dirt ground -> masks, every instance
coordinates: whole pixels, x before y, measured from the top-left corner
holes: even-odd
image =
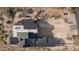
[[[62,38],[66,43],[69,43],[64,46],[51,47],[47,47],[47,49],[45,48],[27,48],[22,50],[28,50],[30,49],[33,50],[31,49],[35,50],[33,49],[38,50],[67,50],[65,49],[73,50],[73,40],[68,40],[67,38],[72,36],[74,34],[78,34],[77,31],[77,29],[71,30],[72,28],[71,27],[72,25],[76,25],[75,15],[70,13],[68,10],[71,8],[35,8],[37,9],[33,8],[34,9],[33,13],[27,15],[31,16],[29,17],[28,18],[35,19],[37,18],[35,18],[37,14],[39,19],[40,16],[40,18],[44,16],[44,18],[43,18],[46,22],[48,24],[47,27],[43,27],[44,25],[47,26],[43,23],[38,23],[40,26],[39,29],[40,27],[39,34],[39,35],[48,36],[53,36],[58,38]],[[12,20],[11,19],[6,17],[7,16],[3,16],[5,20],[4,21],[4,25],[3,23],[4,27],[4,30],[7,30],[7,34],[9,35],[9,38],[11,33],[12,35],[12,24],[6,24],[7,19],[8,20]],[[19,17],[19,15],[23,12],[25,11],[19,11],[21,12],[17,12],[15,15],[14,19],[13,24],[17,23],[17,22],[22,20],[23,19],[27,18],[28,17]],[[46,12],[42,12],[39,16],[38,13],[38,12],[39,10],[43,10]],[[54,29],[51,29],[51,26],[54,26]],[[6,46],[2,48],[8,47]],[[66,15],[64,15],[65,12]],[[48,16],[45,15],[46,13],[47,15]],[[10,49],[10,48],[11,47],[7,48]],[[16,48],[13,49],[16,50]],[[18,51],[20,49],[19,47]],[[2,49],[5,50],[7,49]],[[45,18],[47,19],[44,19]],[[42,27],[41,25],[42,24]]]

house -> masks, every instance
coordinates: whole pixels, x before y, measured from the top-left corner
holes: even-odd
[[[37,36],[38,31],[37,26],[38,25],[34,23],[34,20],[30,19],[22,19],[24,20],[20,21],[17,23],[13,25],[13,34],[11,38],[10,36],[10,43],[12,44],[16,44],[21,47],[25,47],[30,46],[35,44],[35,40]]]
[[[10,44],[16,45],[20,47],[34,47],[34,46],[38,46],[39,47],[55,46],[55,45],[61,45],[61,44],[63,45],[64,44],[64,42],[62,38],[54,38],[53,36],[52,38],[48,37],[47,35],[51,33],[48,33],[46,34],[46,33],[44,34],[44,32],[47,32],[47,30],[45,30],[45,31],[43,30],[45,28],[45,29],[49,27],[50,27],[49,24],[45,22],[40,22],[41,24],[39,26],[41,28],[42,27],[43,29],[40,29],[42,31],[42,30],[44,31],[44,32],[40,32],[38,27],[37,27],[37,23],[36,22],[34,22],[34,20],[31,19],[24,19],[20,21],[13,25],[13,35],[10,37]],[[41,36],[38,35],[41,33]],[[50,30],[50,28],[49,29]],[[51,26],[52,27],[52,26]],[[48,31],[49,32],[49,31]]]

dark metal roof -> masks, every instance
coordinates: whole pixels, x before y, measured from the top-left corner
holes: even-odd
[[[17,44],[19,41],[17,37],[10,37],[10,44]]]
[[[35,21],[31,19],[24,19],[15,24],[18,25],[23,25],[24,27],[24,29],[36,29],[37,28],[37,24],[33,22]]]

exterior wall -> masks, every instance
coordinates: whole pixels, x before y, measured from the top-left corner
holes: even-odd
[[[39,31],[36,29],[24,29],[20,31],[17,32],[30,32],[37,33]]]
[[[17,37],[17,32],[30,32],[37,33],[39,31],[36,29],[23,29],[23,26],[21,25],[14,25],[13,28],[13,37]],[[19,28],[19,29],[18,30],[18,28]]]
[[[14,24],[13,29],[13,37],[17,37],[17,32],[22,31],[23,30],[23,26],[19,25],[15,26]],[[19,28],[19,29],[18,30],[18,28]]]

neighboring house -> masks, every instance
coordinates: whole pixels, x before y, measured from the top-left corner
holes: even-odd
[[[37,36],[38,31],[37,27],[37,23],[36,25],[33,20],[29,19],[23,19],[23,20],[14,25],[13,26],[13,34],[11,38],[10,39],[10,43],[12,44],[16,44],[21,47],[25,47],[30,46],[35,44],[35,40]]]

